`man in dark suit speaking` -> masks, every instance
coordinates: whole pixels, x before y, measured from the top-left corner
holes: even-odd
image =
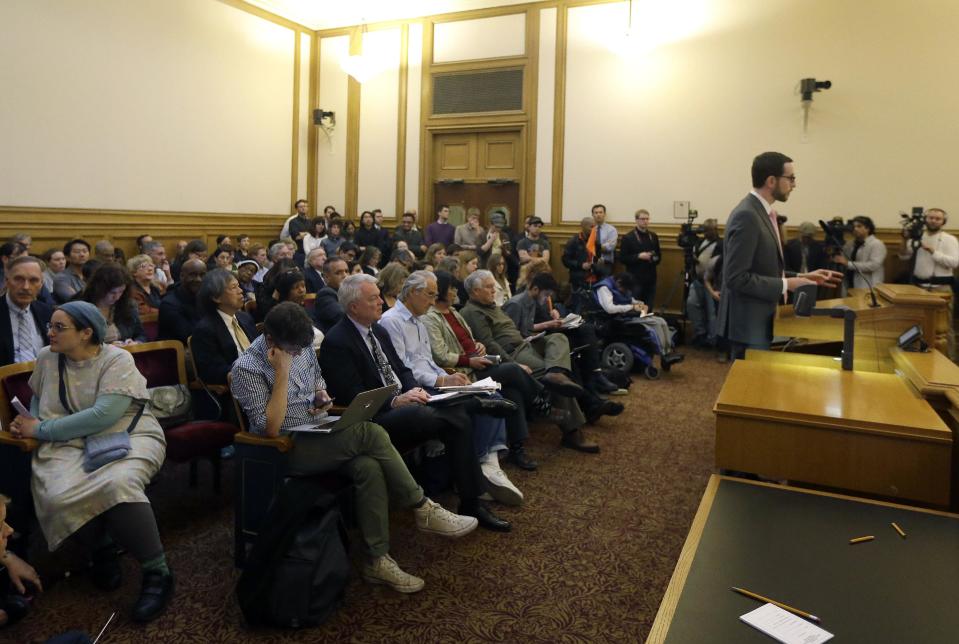
[[[723,281],[720,301],[718,334],[730,341],[732,357],[743,358],[747,348],[768,349],[772,340],[773,322],[777,305],[783,303],[787,292],[806,284],[837,285],[842,278],[839,272],[822,269],[800,274],[785,271],[781,235],[773,206],[777,200],[785,202],[796,185],[796,177],[792,159],[778,152],[765,152],[754,158],[751,169],[753,190],[733,209],[727,221],[724,248]]]

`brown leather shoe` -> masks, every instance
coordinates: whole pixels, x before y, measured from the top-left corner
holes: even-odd
[[[561,440],[561,446],[565,447],[586,453],[599,453],[600,449],[599,445],[595,443],[586,440],[581,428],[564,433]]]
[[[563,373],[556,371],[545,374],[540,378],[540,382],[545,385],[548,389],[558,394],[569,397],[576,397],[582,395],[584,392],[583,388]]]

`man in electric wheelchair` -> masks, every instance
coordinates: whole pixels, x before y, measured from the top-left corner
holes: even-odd
[[[619,273],[596,282],[592,288],[592,307],[584,312],[584,316],[592,321],[597,330],[597,335],[607,343],[602,354],[602,363],[605,367],[629,372],[638,360],[647,378],[654,379],[660,375],[653,363],[653,356],[659,355],[661,369],[668,372],[672,366],[683,361],[685,356],[674,351],[673,332],[664,318],[652,314],[644,303],[633,298],[633,277],[627,273]]]

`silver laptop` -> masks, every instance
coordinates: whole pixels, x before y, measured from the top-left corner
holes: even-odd
[[[370,390],[361,393],[356,396],[341,416],[330,415],[315,423],[293,428],[289,431],[328,433],[340,430],[357,423],[370,420],[379,410],[386,401],[396,392],[396,386],[389,386]]]

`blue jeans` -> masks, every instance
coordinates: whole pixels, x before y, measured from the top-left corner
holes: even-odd
[[[694,330],[694,337],[704,339],[710,345],[716,345],[716,328],[718,308],[718,303],[710,295],[703,282],[697,279],[691,283],[687,300],[687,318],[692,322]]]

